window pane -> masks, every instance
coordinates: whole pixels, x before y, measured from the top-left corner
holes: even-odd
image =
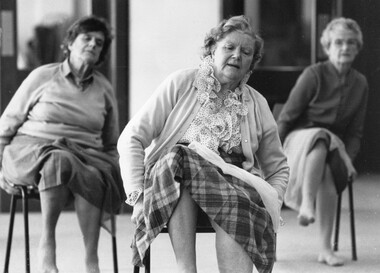
[[[53,62],[60,61],[62,58],[60,46],[68,26],[75,20],[85,15],[90,14],[91,8],[91,0],[83,0],[79,1],[75,0],[17,0],[17,30],[18,56],[17,61],[18,69],[32,69],[40,65]]]
[[[264,40],[264,56],[259,66],[305,66],[311,64],[311,24],[312,0],[245,0],[245,13],[251,20],[256,27],[256,29]]]

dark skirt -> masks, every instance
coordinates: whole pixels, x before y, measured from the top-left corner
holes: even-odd
[[[22,135],[14,138],[11,144],[5,147],[3,155],[2,168],[3,174],[6,180],[14,184],[23,185],[32,185],[38,187],[39,191],[43,191],[55,187],[62,185],[66,185],[72,192],[80,195],[90,203],[102,211],[102,225],[110,231],[110,221],[111,216],[118,213],[125,198],[125,193],[122,184],[117,160],[102,152],[96,150],[83,147],[64,138],[52,140]]]
[[[271,218],[265,208],[257,191],[246,183],[232,176],[223,174],[221,170],[184,145],[175,145],[159,158],[153,167],[147,170],[144,187],[144,213],[138,217],[132,248],[133,252],[133,264],[141,266],[147,249],[154,239],[168,222],[178,202],[182,188],[187,188],[194,200],[204,212],[236,241],[242,246],[249,255],[259,272],[271,272],[274,262],[276,244],[275,235]],[[227,162],[241,167],[242,155],[225,153],[221,151],[222,158]]]

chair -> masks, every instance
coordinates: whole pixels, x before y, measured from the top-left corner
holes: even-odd
[[[352,260],[356,261],[357,259],[356,242],[354,213],[353,192],[352,185],[353,181],[349,180],[347,185],[348,189],[349,199],[349,203],[350,225],[351,234],[352,254]],[[338,195],[337,205],[336,218],[335,227],[334,246],[333,244],[334,251],[337,251],[338,249],[339,233],[340,225],[341,205],[342,193]]]
[[[208,219],[208,217],[200,208],[198,211],[198,221],[196,229],[196,233],[213,233],[215,232]],[[145,273],[150,273],[150,247],[149,247],[146,252],[145,256],[143,260],[143,263],[145,267]],[[134,268],[133,273],[139,273],[140,271],[140,267],[138,266],[134,266]],[[162,233],[168,233],[168,229],[169,228],[165,227],[164,228],[161,232]]]
[[[32,186],[17,186],[20,190],[21,194],[16,194],[11,196],[10,213],[10,218],[8,235],[5,259],[4,269],[4,273],[9,273],[9,266],[11,250],[13,233],[14,223],[15,214],[18,200],[22,198],[22,206],[24,222],[24,228],[25,250],[25,269],[26,273],[30,273],[30,258],[29,235],[29,219],[28,217],[29,209],[28,205],[29,199],[39,199],[39,194],[38,189]],[[112,244],[113,258],[114,272],[118,273],[117,249],[116,240],[116,236],[112,234]]]
[[[352,260],[357,261],[356,240],[355,226],[354,213],[353,192],[352,185],[353,181],[349,180],[347,185],[348,189],[350,222],[351,235],[352,253]],[[337,205],[336,215],[335,228],[334,242],[333,247],[334,251],[338,251],[339,232],[340,226],[341,204],[342,194],[341,192],[338,196]],[[275,119],[277,120],[278,117],[284,105],[284,104],[280,103],[276,103],[273,107],[272,112]]]

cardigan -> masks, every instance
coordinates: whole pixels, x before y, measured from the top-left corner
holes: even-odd
[[[312,65],[305,69],[298,79],[289,96],[278,118],[278,128],[281,140],[284,141],[285,137],[294,129],[318,127],[324,128],[329,130],[340,138],[345,144],[348,155],[353,160],[359,152],[360,146],[360,140],[362,136],[367,105],[368,91],[368,86],[366,78],[360,73],[352,68],[348,72],[344,81],[340,79],[337,71],[330,61],[327,61]]]
[[[163,81],[144,105],[128,123],[120,135],[117,146],[122,178],[127,195],[132,192],[142,188],[144,179],[145,170],[155,163],[163,152],[177,143],[186,132],[201,106],[196,97],[197,91],[195,82],[198,69],[184,69],[173,73]],[[271,185],[277,190],[280,201],[283,199],[288,179],[289,170],[279,137],[276,124],[265,98],[255,90],[246,84],[242,96],[248,107],[248,115],[243,117],[241,122],[242,148],[245,160],[242,165],[245,170],[253,174],[259,174]]]

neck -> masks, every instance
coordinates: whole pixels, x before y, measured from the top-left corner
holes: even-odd
[[[351,67],[351,63],[333,63],[334,66],[340,76],[342,76],[346,75],[348,71],[349,71]]]
[[[72,71],[72,72],[77,79],[82,80],[89,76],[90,75],[93,68],[93,66],[87,63],[83,62],[77,62],[70,60],[69,59],[69,64]]]
[[[221,91],[225,90],[229,90],[234,91],[238,86],[238,84],[234,83],[229,83],[231,82],[227,83],[221,84]]]

